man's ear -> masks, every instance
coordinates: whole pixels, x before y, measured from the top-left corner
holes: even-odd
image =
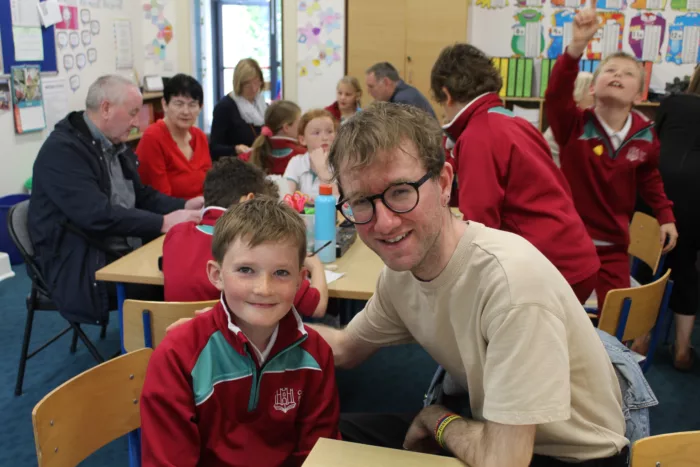
[[[455,103],[448,89],[444,86],[441,89],[444,94],[446,98],[444,102],[444,106],[451,106]]]
[[[453,168],[452,165],[447,162],[445,162],[440,174],[438,181],[440,186],[441,194],[442,199],[446,200],[445,205],[449,205],[450,195],[451,195],[454,176]]]
[[[219,291],[223,291],[224,289],[223,273],[221,267],[217,262],[213,260],[209,260],[206,269],[208,277],[212,285],[214,285]]]

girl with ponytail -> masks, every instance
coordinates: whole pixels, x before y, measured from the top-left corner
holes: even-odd
[[[282,100],[274,102],[267,108],[261,134],[255,140],[250,151],[239,155],[240,159],[261,168],[267,175],[282,175],[291,159],[296,155],[305,153],[306,149],[297,142],[299,121],[301,117],[301,110],[298,105],[290,101]]]

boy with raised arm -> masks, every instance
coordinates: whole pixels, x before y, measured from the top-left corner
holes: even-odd
[[[667,253],[675,246],[677,237],[671,202],[667,199],[658,169],[659,144],[651,121],[631,108],[640,101],[644,83],[644,71],[634,57],[622,52],[616,52],[606,57],[595,72],[592,90],[595,100],[593,108],[579,109],[573,99],[574,82],[579,71],[579,61],[589,42],[599,29],[595,0],[591,0],[591,8],[580,11],[574,19],[571,43],[557,61],[550,78],[545,98],[545,109],[556,141],[560,147],[561,168],[569,183],[576,208],[595,244],[601,263],[596,290],[599,308],[603,306],[608,290],[630,287],[630,270],[627,252],[629,241],[629,227],[638,192],[653,210],[661,227],[661,237]]]

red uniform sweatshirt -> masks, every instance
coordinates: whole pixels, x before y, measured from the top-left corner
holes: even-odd
[[[214,226],[219,217],[223,215],[225,209],[217,207],[210,207],[205,210],[200,224],[189,222],[178,224],[169,230],[164,240],[163,248],[162,267],[164,278],[164,297],[166,301],[180,301],[184,302],[214,300],[220,296],[221,292],[209,281],[206,271],[206,266],[209,260],[213,260],[212,251],[212,239]],[[309,281],[304,278],[295,297],[294,305],[298,312],[307,318],[312,316],[320,300],[320,292],[315,288],[311,286]]]
[[[579,71],[578,61],[565,52],[557,60],[549,80],[545,98],[545,111],[556,141],[560,147],[561,169],[570,185],[576,207],[592,239],[626,247],[629,243],[629,224],[635,209],[637,191],[652,209],[660,224],[673,223],[672,202],[667,199],[658,167],[659,155],[659,143],[653,127],[653,123],[637,112],[631,112],[632,118],[631,128],[619,148],[614,150],[609,137],[592,109],[580,110],[573,99],[574,82]]]
[[[496,93],[488,93],[477,98],[465,107],[445,128],[447,135],[455,144],[450,162],[455,168],[458,183],[459,207],[465,219],[477,221],[490,227],[518,234],[534,245],[559,270],[569,283],[573,285],[592,276],[599,269],[600,264],[594,245],[574,207],[567,182],[553,161],[546,141],[530,122],[516,117],[502,106],[502,101]]]
[[[186,159],[174,140],[164,121],[159,120],[148,127],[141,138],[135,152],[138,156],[139,164],[139,175],[143,183],[152,187],[160,192],[177,198],[188,199],[202,195],[205,176],[212,164],[206,135],[199,129],[195,127],[190,128],[190,145],[193,151],[191,159]]]
[[[147,467],[300,466],[320,437],[339,439],[339,403],[331,348],[315,331],[306,328],[292,309],[279,323],[278,334],[268,358],[260,365],[248,339],[234,323],[222,299],[216,307],[169,332],[153,354],[149,363],[141,397],[141,416],[142,466]]]
[[[266,172],[271,175],[284,175],[287,166],[292,157],[301,154],[306,154],[307,148],[299,144],[296,139],[278,136],[274,136],[269,138],[272,148],[272,154],[269,161],[271,167]],[[250,161],[251,152],[247,152],[239,155],[240,159],[246,162]]]

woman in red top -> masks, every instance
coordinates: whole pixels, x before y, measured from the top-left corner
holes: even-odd
[[[151,186],[164,194],[179,198],[188,199],[202,195],[205,175],[212,165],[206,135],[194,125],[201,110],[203,99],[203,91],[201,85],[193,77],[183,74],[179,74],[171,78],[165,87],[162,103],[165,115],[164,119],[156,122],[146,129],[136,149],[139,161],[139,174],[143,183]]]

